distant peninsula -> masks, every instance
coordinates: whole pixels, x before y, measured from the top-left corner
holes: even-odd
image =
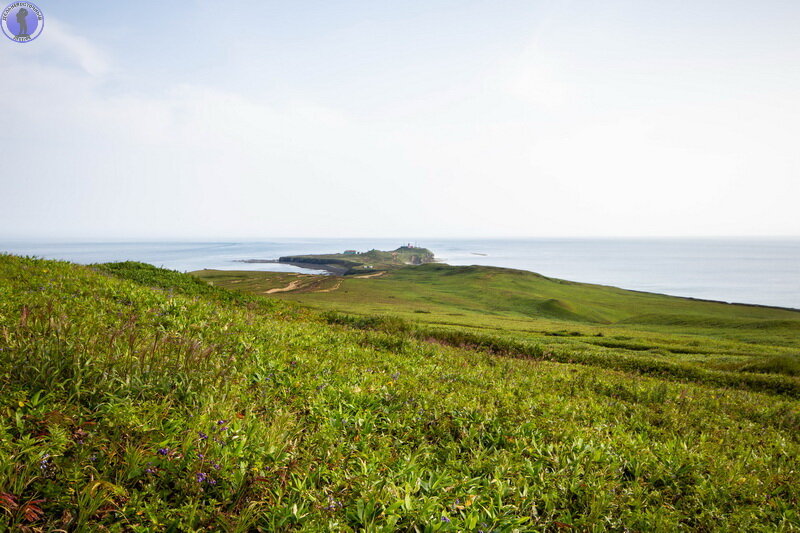
[[[249,259],[239,261],[245,263],[281,263],[306,268],[326,271],[336,275],[345,276],[362,274],[378,273],[410,265],[419,265],[436,262],[433,252],[426,248],[409,245],[399,247],[392,251],[383,251],[374,249],[364,252],[360,252],[356,250],[346,250],[341,253],[331,254],[318,254],[283,256],[277,260]]]

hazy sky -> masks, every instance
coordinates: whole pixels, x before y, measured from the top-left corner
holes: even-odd
[[[38,0],[45,16],[44,33],[30,44],[0,41],[0,144],[0,237],[52,239],[252,239],[305,236],[392,236],[414,239],[430,236],[645,236],[800,235],[800,1],[597,1],[471,0],[267,1],[99,2]]]

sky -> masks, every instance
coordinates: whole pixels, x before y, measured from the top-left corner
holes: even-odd
[[[31,43],[0,42],[0,239],[79,240],[259,239],[302,237],[401,237],[800,236],[800,1],[684,1],[388,0],[115,2],[38,0],[45,17],[44,32]]]

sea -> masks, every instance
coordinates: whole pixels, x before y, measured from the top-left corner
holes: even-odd
[[[526,239],[427,239],[409,242],[401,239],[276,239],[254,242],[0,242],[0,252],[62,260],[85,264],[132,260],[183,272],[203,269],[320,272],[276,263],[240,263],[248,259],[276,259],[280,256],[315,253],[335,253],[350,249],[365,251],[372,249],[391,250],[406,243],[431,249],[438,260],[454,265],[488,265],[533,271],[550,277],[672,295],[723,301],[795,308],[800,309],[800,238],[632,239],[607,238],[601,239],[554,238]]]

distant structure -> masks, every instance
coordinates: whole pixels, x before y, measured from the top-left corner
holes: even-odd
[[[356,255],[358,252],[355,250],[346,250],[342,253],[345,255]]]

